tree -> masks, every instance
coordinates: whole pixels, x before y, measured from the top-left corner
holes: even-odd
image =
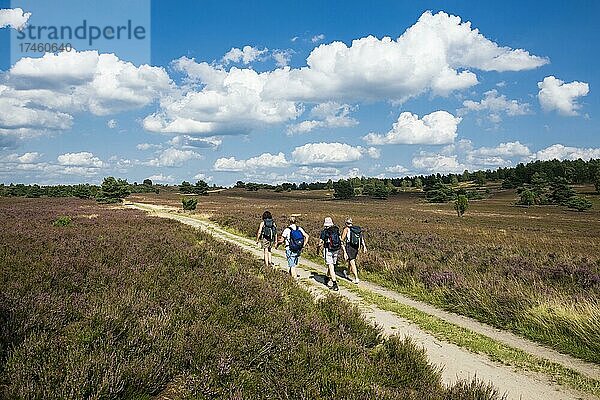
[[[91,189],[89,185],[79,184],[80,185],[75,185],[73,189],[73,195],[81,199],[88,199],[92,197],[92,194]]]
[[[237,181],[234,187],[237,188],[245,188],[245,183],[242,181]]]
[[[337,199],[349,199],[355,196],[354,188],[350,180],[341,179],[333,184],[334,192],[334,197]]]
[[[182,182],[179,186],[179,191],[185,194],[189,194],[193,193],[193,187],[190,183],[186,181],[182,181]]]
[[[440,182],[437,182],[432,185],[425,188],[426,198],[428,202],[438,203],[442,203],[450,201],[455,198],[455,194],[453,190],[449,187]]]
[[[379,180],[367,183],[363,186],[363,194],[374,198],[383,199],[387,199],[390,193],[390,189],[382,181]]]
[[[482,171],[478,171],[473,174],[474,179],[476,184],[482,186],[480,185],[485,185],[486,181],[486,177],[484,172]]]
[[[332,179],[328,179],[326,186],[327,190],[332,190],[333,188],[333,183]]]
[[[143,182],[143,184],[148,186],[152,186],[153,184],[152,180],[148,179],[144,179]]]
[[[197,206],[198,200],[195,198],[183,198],[182,201],[182,205],[184,210],[195,210]]]
[[[568,202],[566,203],[567,207],[571,209],[575,209],[581,212],[582,212],[592,207],[592,203],[588,200],[585,198],[581,196],[575,196],[570,198]]]
[[[600,170],[598,170],[595,175],[594,178],[594,185],[597,193],[600,193]]]
[[[197,181],[193,189],[193,193],[200,195],[208,195],[208,193],[209,185],[205,182],[206,181],[201,180]]]
[[[458,195],[455,201],[454,207],[459,217],[462,217],[468,208],[469,204],[468,199],[465,195]]]
[[[422,180],[418,177],[415,179],[414,186],[414,187],[418,189],[422,189],[423,188],[423,184]]]
[[[556,204],[566,205],[572,197],[576,195],[575,191],[569,186],[567,180],[561,177],[557,177],[554,181],[551,186],[550,200]]]
[[[521,191],[520,196],[520,200],[516,203],[522,205],[530,206],[535,204],[535,197],[534,192],[527,188],[525,188]]]
[[[114,203],[121,202],[123,198],[124,198],[130,194],[130,190],[129,185],[126,180],[120,179],[116,179],[113,177],[106,177],[103,182],[99,191],[96,198],[97,201],[103,203]]]
[[[459,182],[457,176],[453,174],[452,175],[450,179],[450,183],[453,187],[454,186],[458,185]]]

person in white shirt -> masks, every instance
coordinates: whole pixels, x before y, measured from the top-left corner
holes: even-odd
[[[286,255],[288,263],[289,272],[292,277],[300,277],[296,270],[301,252],[304,246],[308,244],[309,236],[302,228],[296,225],[296,218],[293,216],[289,216],[289,225],[283,232],[278,241],[278,245],[285,242]]]

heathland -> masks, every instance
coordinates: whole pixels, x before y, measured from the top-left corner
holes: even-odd
[[[271,211],[280,227],[284,227],[289,214],[300,214],[301,225],[315,238],[325,217],[330,216],[340,225],[349,216],[364,229],[370,252],[359,261],[363,277],[441,308],[474,318],[502,329],[506,329],[562,352],[600,364],[600,200],[591,185],[575,185],[574,190],[594,202],[594,207],[584,212],[578,212],[559,205],[545,205],[526,207],[516,205],[519,198],[517,191],[490,184],[490,198],[472,201],[464,217],[458,217],[451,203],[427,203],[422,192],[406,192],[381,200],[359,197],[348,200],[334,200],[331,191],[324,190],[281,192],[269,190],[249,191],[242,189],[230,189],[198,198],[197,212],[207,214],[216,222],[250,237],[254,235],[262,213],[266,209]],[[181,204],[180,193],[164,190],[159,194],[135,195],[134,199],[173,205]]]
[[[358,309],[331,295],[317,301],[285,275],[263,267],[262,263],[235,247],[173,221],[153,217],[117,206],[97,204],[94,200],[0,198],[0,398],[151,398],[160,394],[167,398],[266,398],[497,399],[494,389],[469,381],[447,388],[441,384],[439,371],[427,362],[426,354],[409,340],[392,337],[384,340],[378,329],[365,322]],[[200,206],[223,222],[239,221],[238,228],[251,232],[258,209],[275,206],[270,193],[258,193],[249,199],[244,193],[232,192],[202,199]],[[276,209],[279,218],[290,209],[313,203],[319,205],[304,220],[313,231],[326,204],[341,208],[335,217],[347,214],[342,206],[355,203],[333,203],[311,199],[294,199],[299,203],[290,208],[286,197],[280,197],[281,209]],[[372,265],[388,258],[382,247],[365,264]],[[374,205],[368,207],[371,214],[356,214],[358,220],[377,217]],[[375,247],[374,226],[367,224],[372,233],[370,239]],[[250,212],[242,219],[237,213]]]

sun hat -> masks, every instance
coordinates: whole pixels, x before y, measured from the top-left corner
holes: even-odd
[[[352,225],[352,218],[348,218],[346,221],[347,226],[348,225]]]
[[[326,227],[330,227],[334,225],[331,217],[327,217],[324,219],[324,223],[323,226]]]

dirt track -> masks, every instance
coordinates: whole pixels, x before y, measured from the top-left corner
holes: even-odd
[[[474,353],[453,344],[440,341],[411,322],[391,312],[366,304],[358,295],[340,286],[339,294],[358,305],[363,311],[366,317],[382,327],[387,335],[398,334],[412,337],[418,344],[426,349],[430,361],[443,367],[442,377],[445,383],[452,383],[459,379],[468,379],[475,376],[480,380],[492,382],[501,392],[506,392],[508,399],[595,399],[596,397],[578,392],[553,383],[544,375],[516,369],[491,360],[486,356]],[[536,356],[563,365],[593,379],[600,379],[600,367],[582,361],[546,348],[507,332],[499,330],[465,317],[440,310],[368,282],[361,282],[360,287],[455,324]],[[159,217],[169,218],[205,231],[222,240],[234,243],[256,256],[262,258],[262,252],[252,240],[228,232],[209,220],[196,215],[192,216],[180,213],[172,207],[127,202],[126,207],[141,209]],[[322,283],[321,276],[311,271],[321,271],[324,275],[325,267],[307,260],[301,260],[299,271],[301,276],[300,281],[312,293],[317,296],[328,290]],[[283,251],[274,251],[274,261],[282,266],[286,265]]]

